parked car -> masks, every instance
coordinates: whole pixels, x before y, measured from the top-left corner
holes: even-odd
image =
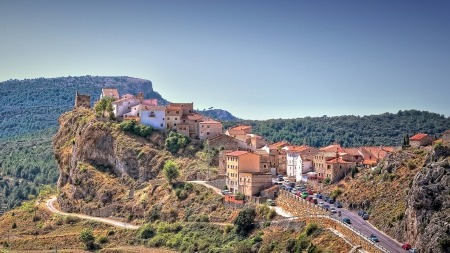
[[[359,216],[363,216],[364,214],[368,214],[364,211],[362,210],[361,209],[358,213]]]
[[[291,191],[291,193],[295,194],[299,191],[295,188],[293,188]]]
[[[322,199],[326,202],[328,201],[329,197],[327,195],[323,195]]]
[[[342,208],[342,204],[339,202],[335,202],[334,205],[338,208]]]
[[[368,220],[369,218],[369,214],[366,213],[362,215],[362,216],[364,220]]]
[[[331,213],[337,213],[337,209],[336,211],[335,207],[331,207],[330,210]]]
[[[266,202],[269,206],[275,206],[275,204],[273,200],[271,199],[267,199]]]
[[[312,203],[317,204],[318,203],[317,198],[313,198],[309,201]]]
[[[224,195],[231,194],[231,191],[227,190],[223,190],[220,192]]]
[[[291,183],[289,180],[285,180],[284,183],[286,186],[290,186],[290,182]]]
[[[330,198],[326,201],[330,204],[333,204],[334,202],[334,200]]]
[[[306,197],[305,200],[307,201],[311,201],[309,200],[313,199],[313,196],[309,195],[311,196]]]
[[[318,193],[317,196],[318,199],[322,199],[322,194]]]
[[[297,191],[296,196],[299,196],[300,197],[302,193],[301,191]]]
[[[418,249],[416,248],[412,248],[408,251],[411,253],[419,253]]]
[[[301,195],[302,198],[304,199],[310,195],[306,192],[302,192]]]
[[[324,205],[324,201],[323,203],[322,201],[318,203],[318,206],[321,207]]]
[[[350,224],[351,224],[351,222],[349,218],[346,217],[341,220],[345,223]]]
[[[307,188],[306,191],[307,192],[311,195],[313,195],[313,191],[309,188]]]
[[[326,204],[324,204],[323,207],[324,208],[328,210],[329,208],[330,210],[330,205]]]
[[[372,234],[369,236],[369,239],[374,242],[379,242],[379,240],[376,235]]]
[[[280,173],[277,177],[278,179],[278,181],[284,181],[283,177]]]
[[[404,243],[402,246],[403,249],[407,250],[411,249],[411,245],[408,243]]]

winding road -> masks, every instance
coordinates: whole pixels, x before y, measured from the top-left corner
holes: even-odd
[[[73,216],[78,217],[82,219],[92,220],[101,222],[109,224],[118,227],[126,229],[137,229],[141,227],[139,226],[128,223],[120,221],[107,218],[103,218],[90,216],[81,214],[73,213],[69,213],[63,212],[54,207],[53,203],[56,199],[56,197],[54,197],[46,201],[46,206],[51,212],[62,215]]]

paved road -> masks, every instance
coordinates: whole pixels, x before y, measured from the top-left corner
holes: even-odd
[[[137,229],[141,226],[138,226],[128,223],[106,218],[102,218],[85,215],[81,214],[73,213],[69,213],[63,212],[57,209],[53,206],[53,203],[56,199],[56,197],[53,197],[46,202],[46,206],[51,212],[63,215],[67,215],[74,216],[84,219],[93,220],[109,224],[118,227],[126,229]]]
[[[387,235],[370,224],[368,220],[364,220],[361,216],[358,216],[358,212],[345,209],[346,208],[336,208],[336,210],[341,211],[341,217],[338,216],[338,214],[334,214],[331,216],[340,220],[345,217],[349,218],[351,221],[351,226],[363,234],[369,237],[372,233],[377,236],[379,240],[378,244],[379,244],[388,250],[393,253],[402,253],[407,252],[401,248],[402,244]],[[334,204],[328,204],[332,207],[334,207]]]
[[[211,185],[207,184],[207,181],[188,181],[186,182],[190,182],[203,185],[214,190],[217,194],[222,195],[224,195],[221,192],[221,190]]]

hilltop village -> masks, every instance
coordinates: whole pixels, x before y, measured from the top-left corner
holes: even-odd
[[[156,129],[164,131],[175,131],[194,140],[206,141],[210,147],[219,150],[218,168],[219,172],[218,178],[224,178],[226,187],[231,194],[242,193],[247,199],[270,198],[277,198],[279,187],[274,186],[277,182],[276,178],[281,178],[288,182],[293,182],[307,181],[311,183],[322,183],[333,184],[345,177],[354,168],[369,168],[373,167],[388,154],[402,148],[389,146],[368,146],[345,148],[336,143],[326,147],[319,148],[303,145],[293,145],[287,142],[267,143],[262,136],[253,133],[251,126],[245,126],[241,125],[224,130],[222,123],[194,111],[193,103],[170,103],[164,106],[159,105],[156,99],[144,99],[142,92],[137,95],[127,94],[120,96],[117,89],[109,88],[103,88],[99,98],[113,98],[111,103],[114,116],[118,121],[133,120]],[[450,141],[450,130],[443,132],[442,139],[437,140],[428,134],[418,133],[404,141],[404,146],[429,148],[435,143],[441,141]],[[90,107],[90,95],[82,95],[76,92],[75,107]]]

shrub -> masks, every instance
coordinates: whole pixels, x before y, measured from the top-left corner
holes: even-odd
[[[318,227],[316,223],[311,223],[309,224],[308,224],[305,230],[306,235],[309,236],[313,234],[318,228]]]
[[[178,164],[177,164],[171,160],[168,160],[164,165],[163,171],[164,175],[170,184],[173,180],[174,180],[180,176],[180,173]]]
[[[14,222],[12,225],[12,229],[16,229],[17,227],[16,223]]]
[[[359,172],[357,166],[354,166],[353,168],[352,166],[351,173],[352,178],[354,178],[355,174]]]
[[[75,216],[70,216],[71,215],[67,216],[64,216],[64,223],[66,224],[70,224],[77,223],[81,220],[80,218]]]
[[[239,192],[237,192],[235,199],[238,200],[243,200],[245,197],[243,193]]]
[[[330,196],[331,199],[336,200],[336,198],[342,194],[342,190],[339,188],[335,188],[337,189],[334,189]]]
[[[270,209],[268,213],[267,212],[267,217],[265,218],[269,219],[273,219],[276,215],[276,210],[274,209]]]
[[[154,236],[155,234],[155,229],[152,224],[148,223],[140,228],[137,235],[139,239],[148,239]]]
[[[148,216],[149,220],[153,222],[154,221],[160,218],[162,206],[160,205],[153,205],[150,211],[149,212]]]
[[[271,222],[269,221],[265,221],[263,225],[263,229],[264,228],[271,226]]]
[[[442,249],[446,249],[450,248],[450,237],[446,236],[448,237],[443,238],[439,240],[439,245],[440,245]]]
[[[235,219],[234,224],[236,228],[236,232],[241,235],[244,236],[252,229],[253,225],[254,219],[256,215],[255,209],[250,208],[246,208],[246,209],[240,211],[238,215]]]
[[[171,152],[174,153],[178,152],[179,149],[182,148],[186,147],[190,142],[190,139],[187,137],[178,133],[171,131],[165,141],[165,148]]]
[[[153,133],[154,129],[152,127],[141,124],[140,124],[134,120],[128,120],[124,121],[119,124],[119,128],[126,132],[135,134],[136,135],[144,137]]]
[[[102,235],[103,236],[99,236],[97,239],[97,242],[101,244],[107,243],[108,241],[108,237],[104,235]]]
[[[114,230],[110,230],[107,232],[107,236],[112,236],[116,233],[115,232]]]
[[[78,238],[79,241],[85,244],[86,248],[91,249],[95,248],[94,247],[94,243],[95,239],[91,230],[87,228],[85,228],[81,233]]]
[[[327,185],[331,183],[331,179],[330,178],[326,178],[321,182],[325,185]]]
[[[411,170],[413,170],[417,167],[415,163],[413,163],[415,162],[411,160],[407,162],[407,168]]]

